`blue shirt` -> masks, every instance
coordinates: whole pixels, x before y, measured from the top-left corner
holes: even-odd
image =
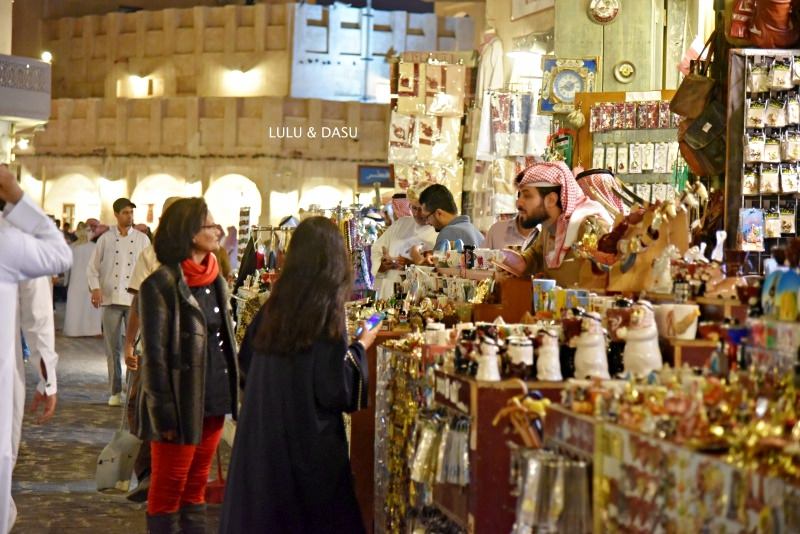
[[[471,222],[469,216],[461,215],[453,218],[450,223],[439,231],[434,247],[435,250],[439,250],[442,243],[449,241],[462,240],[465,246],[473,246],[477,248],[481,247],[484,241],[484,237],[476,227]]]

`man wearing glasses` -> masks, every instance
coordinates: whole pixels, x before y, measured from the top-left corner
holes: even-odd
[[[87,278],[91,293],[91,302],[94,307],[102,307],[102,323],[111,392],[108,402],[109,406],[120,406],[122,381],[121,361],[124,335],[132,298],[128,290],[130,279],[137,259],[142,251],[151,244],[146,235],[133,228],[133,210],[136,206],[128,198],[119,198],[112,204],[117,224],[98,239],[97,244],[87,268]]]
[[[441,250],[445,242],[461,240],[465,246],[481,247],[484,241],[484,237],[481,233],[471,222],[469,216],[463,215],[458,215],[457,207],[452,194],[446,187],[440,184],[434,184],[425,189],[420,196],[419,200],[421,207],[421,215],[438,233],[434,248],[436,250]]]

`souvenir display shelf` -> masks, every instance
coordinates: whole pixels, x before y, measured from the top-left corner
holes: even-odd
[[[617,130],[610,132],[590,133],[590,114],[592,106],[605,102],[620,103],[628,101],[669,101],[674,94],[675,90],[662,90],[643,93],[610,92],[576,93],[575,98],[576,108],[582,112],[585,120],[584,124],[577,132],[576,148],[577,158],[574,160],[585,168],[590,168],[592,160],[592,152],[595,141],[603,140],[603,142],[635,142],[651,140],[656,141],[677,141],[677,130],[671,128],[664,134],[658,133],[662,130]],[[666,136],[665,140],[657,136]],[[599,135],[604,137],[595,139]]]
[[[412,436],[417,414],[425,405],[431,389],[426,379],[425,367],[421,353],[415,352],[408,353],[381,346],[377,349],[376,372],[374,380],[376,389],[375,397],[374,470],[374,531],[380,534],[386,532],[390,533],[405,532],[408,513],[411,509],[409,456],[412,445]]]
[[[523,445],[516,434],[503,432],[499,426],[493,426],[493,418],[506,404],[510,398],[522,392],[520,380],[507,380],[499,382],[483,382],[467,376],[436,370],[433,406],[449,413],[467,415],[471,420],[469,456],[470,481],[468,486],[462,487],[450,484],[435,484],[433,488],[433,504],[455,523],[469,532],[509,532],[514,521],[515,503],[508,474],[511,448]],[[539,391],[553,402],[558,402],[564,384],[560,382],[526,382],[528,389]]]
[[[743,194],[743,184],[746,165],[764,165],[757,163],[745,163],[744,153],[747,148],[746,136],[751,129],[746,127],[749,98],[748,83],[749,70],[757,58],[800,57],[800,50],[754,49],[731,49],[729,59],[727,111],[727,144],[725,185],[726,191],[725,220],[725,228],[728,234],[728,248],[739,249],[738,239],[740,222],[739,210],[745,208],[754,208],[765,210],[770,208],[791,205],[795,211],[795,228],[797,229],[800,204],[800,196],[797,192],[787,193],[761,193],[750,195]],[[764,239],[764,251],[747,251],[758,259],[750,265],[756,273],[764,273],[764,259],[770,258],[771,247],[785,242],[796,234],[784,234],[780,237]],[[792,126],[777,128],[763,128],[766,133],[776,133],[782,130],[793,129]],[[773,96],[783,91],[770,90],[769,95]],[[795,84],[794,91],[800,91],[800,87]]]
[[[366,408],[351,414],[351,427],[350,458],[356,496],[360,505],[363,521],[368,533],[373,532],[374,510],[374,451],[376,390],[377,355],[380,345],[388,340],[396,339],[402,336],[405,332],[382,331],[377,334],[377,339],[367,352],[368,373],[368,404]]]
[[[669,523],[681,532],[720,531],[733,533],[758,531],[795,532],[800,528],[800,488],[779,478],[764,475],[754,470],[741,468],[725,461],[722,456],[700,452],[585,415],[577,414],[563,407],[550,405],[545,422],[545,447],[569,452],[578,457],[593,462],[592,492],[594,532],[653,532]]]

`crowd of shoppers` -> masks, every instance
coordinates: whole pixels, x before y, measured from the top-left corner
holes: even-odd
[[[267,301],[248,328],[241,350],[235,343],[228,285],[238,250],[237,228],[228,227],[227,237],[201,198],[167,198],[155,234],[134,224],[134,203],[123,197],[113,203],[116,224],[105,228],[96,218],[60,231],[8,180],[11,175],[0,166],[0,202],[8,202],[0,220],[0,253],[12,238],[32,258],[10,266],[19,255],[0,255],[0,294],[17,296],[18,280],[67,271],[69,265],[65,336],[104,336],[111,406],[122,405],[122,355],[130,375],[127,405],[131,428],[143,442],[135,467],[138,485],[128,498],[146,502],[149,533],[205,532],[205,489],[226,414],[238,418],[240,393],[242,400],[220,527],[221,532],[364,532],[355,495],[342,414],[365,407],[368,377],[365,355],[378,331],[364,328],[356,339],[348,339],[344,309],[354,280],[341,232],[328,218],[310,217],[297,226],[280,275]],[[456,240],[478,247],[485,238],[457,208],[452,194],[444,186],[426,183],[393,198],[394,223],[378,241],[372,255],[379,279],[385,279],[381,293],[389,294],[396,279],[391,273],[409,263],[425,261],[420,253]],[[52,416],[57,402],[50,279],[40,278],[19,286],[20,312],[13,333],[23,330],[41,371],[33,404],[43,408],[42,421]],[[0,392],[9,392],[8,403],[0,403],[0,435],[11,436],[0,445],[0,524],[13,519],[10,496],[10,471],[19,441],[20,385],[20,339],[2,330],[0,334]],[[487,245],[521,244],[531,230],[511,218],[491,230]]]

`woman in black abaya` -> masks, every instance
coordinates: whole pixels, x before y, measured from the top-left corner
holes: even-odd
[[[342,414],[366,406],[367,379],[366,350],[373,342],[378,329],[364,331],[359,338],[348,346],[346,339],[344,302],[352,290],[352,270],[341,234],[332,222],[322,217],[314,217],[303,222],[295,230],[282,272],[269,298],[250,326],[240,352],[240,372],[245,392],[234,444],[220,527],[220,533],[233,534],[260,532],[277,533],[356,533],[365,532],[354,490]]]

